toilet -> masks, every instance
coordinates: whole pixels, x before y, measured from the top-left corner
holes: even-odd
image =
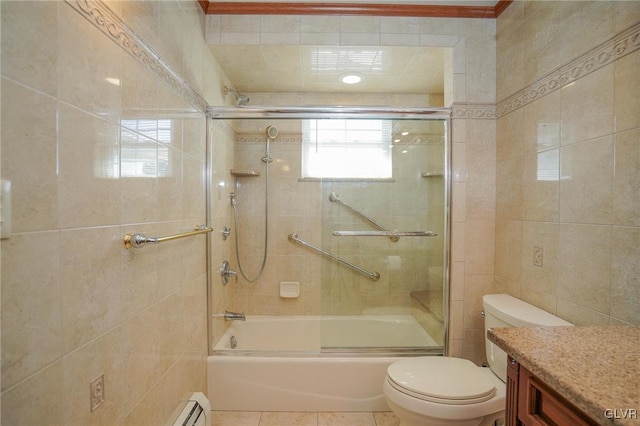
[[[496,420],[504,418],[506,398],[506,380],[507,354],[486,338],[486,332],[488,328],[505,327],[571,326],[572,324],[534,306],[506,294],[493,294],[483,296],[483,305],[485,336],[485,350],[489,368],[479,367],[470,361],[462,358],[432,356],[408,358],[389,365],[383,387],[384,394],[388,404],[400,421],[400,426],[492,426]]]

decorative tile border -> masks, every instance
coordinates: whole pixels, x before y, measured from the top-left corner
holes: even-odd
[[[440,146],[444,145],[444,135],[426,134],[420,134],[415,136],[410,140],[402,141],[394,143],[394,145],[413,146]],[[263,133],[257,134],[238,134],[235,141],[238,144],[243,144],[247,145],[252,144],[257,145],[261,145],[265,143],[265,137]],[[280,134],[274,142],[279,145],[301,145],[303,141],[303,134]]]
[[[239,144],[264,144],[266,139],[264,132],[263,133],[253,134],[243,133],[245,134],[238,134],[235,142]],[[302,134],[293,133],[291,134],[281,134],[273,141],[279,145],[300,145],[302,142]]]
[[[560,68],[498,103],[496,113],[497,118],[516,110],[548,94],[560,89],[577,80],[598,70],[635,51],[640,49],[640,22],[626,30],[616,35],[604,43],[593,49],[575,60]]]
[[[206,114],[207,102],[196,92],[150,47],[141,39],[116,15],[100,0],[65,0],[68,5],[78,12],[146,68],[171,87],[182,97],[201,112]]]
[[[394,146],[443,146],[445,141],[444,135],[432,134],[415,134],[411,139],[407,140],[402,140],[398,142],[393,143]]]
[[[496,119],[496,108],[495,104],[477,103],[454,103],[452,106],[452,119]]]

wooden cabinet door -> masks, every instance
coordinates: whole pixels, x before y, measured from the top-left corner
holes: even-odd
[[[562,397],[551,389],[525,368],[520,365],[518,377],[519,381],[518,392],[518,419],[524,426],[590,426],[596,424]]]

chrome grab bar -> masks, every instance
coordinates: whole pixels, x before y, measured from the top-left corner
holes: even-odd
[[[373,236],[396,237],[431,237],[439,235],[431,231],[333,231],[332,234],[334,236]]]
[[[336,192],[331,192],[329,195],[329,201],[337,203],[345,207],[353,213],[372,224],[374,226],[382,231],[386,232],[390,232],[390,230],[386,228],[374,220],[358,210],[343,202],[340,197]],[[392,242],[396,242],[399,240],[399,236],[389,236]]]
[[[301,239],[300,239],[296,233],[292,233],[288,235],[289,242],[290,241],[300,244],[348,267],[366,276],[370,279],[374,281],[378,281],[381,275],[377,272],[370,272],[332,254]]]
[[[145,245],[150,244],[158,244],[164,242],[186,237],[200,234],[209,233],[214,229],[205,225],[195,226],[193,231],[183,233],[164,237],[148,237],[141,233],[131,234],[126,234],[124,238],[124,245],[126,249],[133,248],[141,248]]]

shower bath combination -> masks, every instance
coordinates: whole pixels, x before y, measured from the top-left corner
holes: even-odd
[[[225,119],[232,131],[223,136],[243,142],[234,144],[235,192],[231,197],[238,275],[252,284],[240,289],[233,303],[250,311],[243,320],[227,322],[224,333],[212,326],[208,363],[208,390],[216,410],[262,411],[388,411],[381,386],[390,362],[409,356],[440,356],[446,353],[448,306],[448,217],[450,150],[450,110],[442,109],[411,111],[336,110],[313,107],[222,107],[211,111],[214,122]],[[394,180],[321,177],[304,178],[305,144],[311,128],[331,130],[339,148],[374,134],[336,136],[335,129],[369,130],[369,121],[389,120],[393,136],[407,130],[417,136],[393,147]],[[277,292],[279,282],[298,282],[302,290],[296,300]],[[286,237],[297,232],[310,243],[344,262],[293,243]],[[265,390],[254,398],[227,398],[231,395],[253,394]],[[267,256],[275,260],[273,271],[265,266]],[[379,273],[364,274],[346,263]],[[279,142],[277,156],[270,148],[277,136]],[[248,178],[265,174],[265,182]],[[279,164],[278,173],[270,169],[270,163]],[[366,158],[360,153],[352,161]],[[401,153],[410,148],[412,156]],[[283,140],[277,130],[287,134]]]
[[[267,257],[269,213],[268,212],[269,190],[269,164],[273,161],[270,154],[270,143],[278,136],[278,129],[274,126],[268,126],[266,129],[266,134],[265,155],[260,159],[265,165],[265,188],[264,192],[265,196],[264,215],[264,245],[262,262],[259,270],[255,277],[250,277],[245,273],[240,256],[239,243],[239,232],[237,216],[237,204],[235,191],[230,194],[230,199],[233,210],[235,233],[235,243],[236,257],[239,271],[242,277],[250,283],[257,281],[261,277],[265,267]],[[237,180],[236,182],[236,192],[237,190]]]

